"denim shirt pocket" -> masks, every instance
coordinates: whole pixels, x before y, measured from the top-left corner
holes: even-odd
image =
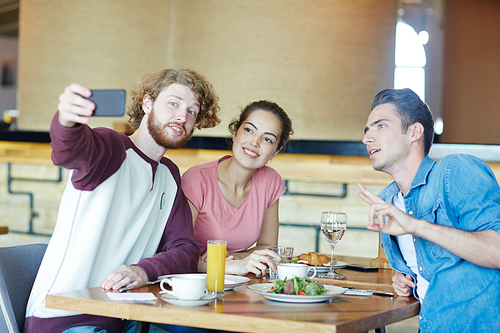
[[[428,208],[419,218],[428,222],[435,224],[438,220],[440,225],[445,225],[450,226],[452,225],[449,220],[445,210],[439,198],[433,202],[432,205],[429,205]],[[444,248],[431,242],[421,239],[424,244],[426,251],[425,252],[429,253],[432,257],[437,258],[443,254]]]

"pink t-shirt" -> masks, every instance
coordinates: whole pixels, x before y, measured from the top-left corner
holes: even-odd
[[[202,253],[206,252],[207,240],[218,239],[227,241],[227,252],[234,252],[245,251],[255,243],[259,238],[265,212],[272,204],[282,196],[286,189],[281,176],[272,168],[265,166],[257,169],[252,177],[251,188],[247,197],[240,207],[233,207],[225,200],[219,187],[217,176],[217,165],[220,160],[231,158],[225,155],[222,159],[192,167],[182,175],[182,188],[186,196],[193,204],[199,212],[194,229],[194,234],[200,245]]]

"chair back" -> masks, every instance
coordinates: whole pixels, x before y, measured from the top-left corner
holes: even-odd
[[[24,324],[26,308],[29,296],[36,276],[44,254],[48,244],[28,244],[9,247],[0,247],[0,332],[19,333],[22,329]]]

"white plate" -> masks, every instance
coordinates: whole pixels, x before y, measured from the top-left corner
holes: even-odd
[[[225,290],[231,290],[236,287],[243,285],[251,280],[250,279],[250,278],[234,275],[225,275]]]
[[[240,286],[250,281],[250,279],[246,277],[226,274],[225,277],[225,286],[224,290],[231,290],[236,287]],[[184,275],[185,274],[172,274],[168,275],[164,275],[157,278],[161,280],[171,276]],[[205,275],[206,277],[206,274],[202,273],[189,273],[192,274],[201,275]]]
[[[330,268],[329,266],[312,266],[310,267],[314,267],[316,268],[316,272],[318,276],[319,275],[329,272]],[[312,272],[310,270],[309,274],[310,276]]]
[[[334,269],[338,269],[346,267],[348,264],[344,262],[339,261],[338,260],[334,266],[333,265]],[[330,267],[329,263],[326,267]]]
[[[309,303],[322,302],[342,294],[345,292],[345,288],[329,285],[324,285],[324,288],[328,291],[322,295],[291,295],[270,293],[268,292],[274,284],[272,283],[265,283],[263,284],[253,284],[248,286],[248,289],[262,295],[268,299],[275,301],[297,303]]]
[[[162,294],[161,297],[165,301],[174,305],[181,306],[200,306],[208,304],[213,301],[217,297],[214,295],[207,295],[198,300],[181,300],[169,294]]]

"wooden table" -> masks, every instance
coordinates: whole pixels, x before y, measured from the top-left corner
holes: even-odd
[[[392,277],[394,274],[394,270],[390,269],[384,269],[380,268],[377,272],[363,272],[346,269],[338,269],[336,272],[346,277],[342,280],[315,278],[315,279],[322,283],[335,285],[343,287],[353,287],[357,289],[367,289],[392,292],[393,291],[392,282]],[[357,264],[369,267],[372,260],[368,258],[364,258],[347,256],[335,256],[336,260],[352,264]]]
[[[194,307],[184,307],[171,305],[160,298],[156,301],[149,304],[130,303],[111,301],[100,288],[92,288],[57,294],[47,295],[47,307],[67,310],[90,314],[148,322],[245,332],[363,332],[385,326],[418,315],[420,306],[418,300],[412,297],[354,296],[337,296],[329,302],[306,304],[273,302],[249,290],[245,284],[230,291],[226,291],[224,297],[213,302],[206,306]],[[349,278],[343,282],[335,282],[335,284],[347,283],[353,286],[361,286],[379,290],[390,290],[386,280],[392,276],[392,270],[383,270],[373,273],[365,273],[344,270],[340,271]],[[157,297],[160,288],[156,285],[137,289],[140,292],[153,292]],[[268,280],[252,279],[250,283],[264,283]],[[353,281],[354,277],[361,281]]]

